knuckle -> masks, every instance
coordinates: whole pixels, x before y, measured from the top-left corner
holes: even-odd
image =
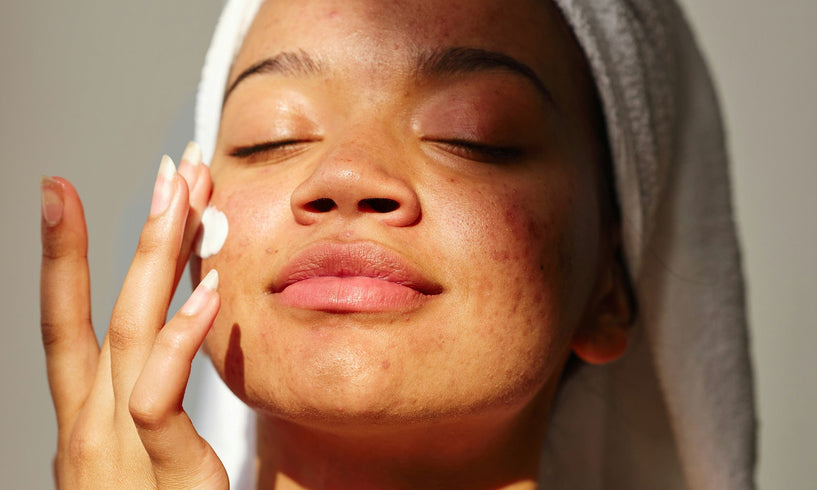
[[[163,331],[156,341],[157,347],[171,356],[175,356],[186,351],[186,348],[188,341],[187,335],[181,331]]]
[[[42,255],[43,261],[72,260],[83,260],[87,258],[87,246],[85,241],[69,232],[61,234],[55,234],[42,240]]]
[[[83,330],[89,331],[93,330],[92,322],[90,317],[84,316],[75,321],[72,319],[56,318],[52,315],[47,315],[43,314],[40,320],[40,326],[42,343],[46,351],[60,345],[69,344],[76,341],[78,336],[82,334]]]
[[[43,262],[53,261],[78,260],[83,260],[87,258],[87,250],[83,247],[71,244],[68,240],[55,239],[43,241],[43,250],[42,254]]]
[[[145,227],[142,232],[135,253],[137,257],[151,257],[159,255],[164,255],[169,253],[169,242],[167,233],[159,233],[155,226],[149,223]]]
[[[120,315],[112,323],[108,333],[110,348],[119,351],[127,350],[134,345],[139,343],[143,336],[141,333],[142,328],[136,320],[127,315]]]
[[[110,452],[111,434],[106,434],[99,430],[93,430],[80,433],[76,432],[72,434],[68,442],[67,452],[65,460],[71,467],[83,467],[90,464],[94,464]],[[57,459],[61,459],[59,454]]]
[[[43,346],[47,350],[54,346],[62,343],[66,336],[63,334],[59,325],[49,320],[41,319],[40,323],[41,329],[41,334]]]
[[[167,418],[167,412],[162,404],[153,398],[134,394],[129,398],[129,410],[132,418],[136,426],[141,429],[154,430],[163,426]]]

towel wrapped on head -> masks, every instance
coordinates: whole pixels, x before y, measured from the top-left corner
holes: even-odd
[[[640,310],[633,343],[624,359],[603,367],[583,366],[564,383],[556,400],[542,455],[540,485],[549,489],[754,489],[755,417],[740,257],[731,207],[727,154],[717,100],[705,65],[680,8],[671,0],[554,0],[584,51],[596,83],[606,121],[617,196],[621,214],[624,252]],[[229,69],[262,0],[227,0],[208,52],[197,99],[195,131],[207,162],[213,155]],[[219,453],[238,489],[251,482],[253,439],[253,413],[229,392],[212,369],[205,375],[201,405],[206,408],[197,428]]]

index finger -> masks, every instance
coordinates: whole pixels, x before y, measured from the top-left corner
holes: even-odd
[[[40,291],[41,333],[45,351],[49,384],[57,415],[58,425],[62,426],[76,415],[89,393],[94,380],[99,353],[99,348],[91,323],[90,298],[90,283],[87,258],[87,233],[82,205],[74,187],[66,179],[43,177],[41,181],[42,205],[41,231],[42,247],[42,258]]]

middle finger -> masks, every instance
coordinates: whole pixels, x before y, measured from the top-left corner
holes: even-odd
[[[178,174],[170,158],[165,156],[162,160],[156,182],[150,215],[142,231],[137,249],[112,314],[108,337],[111,353],[111,374],[117,412],[126,412],[131,390],[149,353],[156,335],[165,322],[168,307],[173,294],[175,274],[188,210],[188,190],[183,178]]]

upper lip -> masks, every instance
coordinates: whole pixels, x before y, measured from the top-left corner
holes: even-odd
[[[404,257],[384,247],[369,242],[341,243],[330,242],[312,245],[297,253],[280,271],[271,289],[278,294],[290,285],[303,280],[318,277],[368,277],[396,283],[410,288],[428,296],[442,293],[441,285],[425,277]]]

